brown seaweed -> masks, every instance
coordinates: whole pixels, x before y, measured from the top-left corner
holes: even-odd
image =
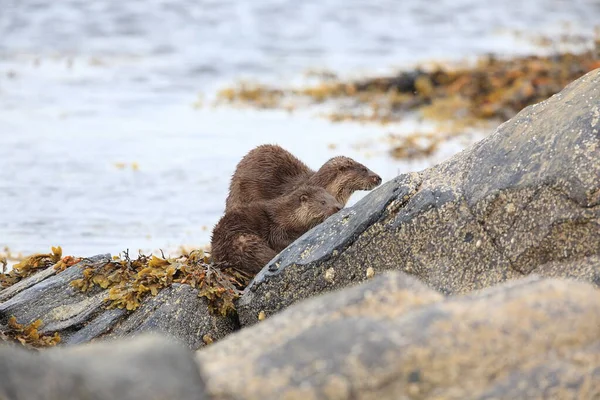
[[[208,256],[203,250],[195,250],[176,258],[170,258],[139,254],[137,258],[132,260],[126,251],[122,256],[113,257],[113,260],[98,268],[87,267],[83,272],[83,278],[71,282],[72,286],[85,292],[95,285],[108,290],[108,295],[105,300],[109,308],[123,308],[131,311],[137,309],[148,295],[156,296],[163,289],[173,283],[187,284],[198,289],[200,297],[205,297],[208,301],[210,311],[224,315],[235,311],[234,301],[249,282],[251,277],[230,268],[222,268],[211,264]]]
[[[4,331],[0,331],[0,339],[7,341],[15,341],[28,348],[40,348],[56,346],[61,340],[60,335],[56,332],[52,335],[47,335],[39,333],[39,328],[44,324],[39,319],[27,325],[18,323],[15,316],[10,316],[7,327]]]
[[[7,263],[6,258],[0,260],[2,267],[2,273],[0,273],[0,287],[4,288],[12,285],[36,273],[53,265],[55,269],[59,272],[63,270],[68,266],[72,265],[79,260],[69,256],[62,258],[62,249],[59,245],[58,247],[52,247],[52,252],[44,254],[34,254],[24,258],[12,267],[11,271],[7,272]]]
[[[400,120],[406,111],[427,110],[426,117],[444,119],[509,119],[526,106],[545,100],[579,77],[600,66],[597,49],[578,54],[567,53],[544,56],[531,56],[503,59],[491,55],[481,58],[475,65],[458,68],[438,66],[428,70],[421,68],[386,77],[377,77],[347,82],[330,79],[319,84],[299,89],[270,87],[265,85],[244,83],[236,87],[224,89],[217,95],[218,103],[245,105],[258,108],[295,108],[303,99],[307,99],[309,104],[320,104],[327,101],[334,102],[336,111],[324,115],[334,122],[349,121],[388,123]],[[443,114],[435,115],[440,104],[445,105]],[[594,43],[600,48],[600,40]],[[454,104],[454,110],[447,107]]]

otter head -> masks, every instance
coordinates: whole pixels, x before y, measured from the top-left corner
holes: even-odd
[[[307,228],[311,228],[322,222],[330,216],[341,210],[343,207],[337,200],[322,187],[314,186],[303,186],[294,192],[295,196],[295,200],[297,207],[294,212],[294,218],[299,224]]]
[[[380,185],[382,181],[381,177],[360,163],[350,158],[343,156],[339,156],[331,159],[324,164],[315,175],[319,181],[320,185],[325,187],[327,191],[333,195],[340,203],[345,204],[353,193],[358,190],[371,190]]]

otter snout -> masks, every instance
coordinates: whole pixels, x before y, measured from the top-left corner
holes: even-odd
[[[331,214],[334,214],[341,210],[343,207],[342,205],[338,203],[338,204],[333,205],[332,208]]]
[[[369,175],[369,179],[375,187],[381,184],[382,182],[382,178],[378,175],[374,173],[370,173]]]

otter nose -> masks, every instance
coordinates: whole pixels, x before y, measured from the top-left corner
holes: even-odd
[[[341,204],[337,204],[333,206],[333,213],[336,213],[342,209],[344,207]]]
[[[372,182],[376,185],[377,185],[381,184],[382,180],[382,179],[379,175],[373,174],[372,174],[370,178]]]

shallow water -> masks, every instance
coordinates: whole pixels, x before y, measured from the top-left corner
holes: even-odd
[[[0,243],[18,252],[48,251],[51,245],[61,245],[66,253],[85,256],[107,251],[173,249],[180,245],[198,246],[208,243],[211,229],[223,210],[229,177],[240,157],[257,144],[276,141],[315,168],[339,152],[365,163],[387,180],[402,172],[420,170],[450,156],[481,136],[452,141],[431,158],[406,163],[389,158],[380,139],[391,130],[409,132],[423,127],[418,121],[409,120],[396,127],[328,123],[309,112],[263,112],[192,106],[200,92],[210,97],[217,88],[244,77],[282,83],[298,80],[308,68],[324,68],[350,75],[384,71],[432,59],[459,59],[489,52],[516,54],[545,51],[509,33],[513,29],[555,35],[565,30],[591,35],[600,17],[600,4],[597,0],[559,1],[544,0],[492,2],[471,0],[417,1],[322,0],[318,1],[192,1],[188,0],[129,2],[114,0],[78,1],[0,0]],[[365,195],[357,192],[350,204]]]

